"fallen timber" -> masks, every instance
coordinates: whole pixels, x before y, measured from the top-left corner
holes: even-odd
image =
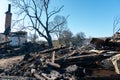
[[[120,80],[120,75],[112,75],[110,76],[103,76],[97,77],[99,76],[95,77],[97,76],[90,76],[92,77],[88,76],[90,77],[80,78],[80,80]]]
[[[67,47],[63,46],[65,47],[60,47],[56,48],[46,49],[42,51],[38,51],[27,53],[24,55],[24,59],[21,61],[20,61],[18,65],[13,65],[11,69],[9,70],[0,70],[0,75],[4,76],[3,77],[7,75],[11,77],[11,76],[18,76],[31,77],[36,79],[37,80],[62,80],[60,79],[67,80],[102,80],[100,79],[107,80],[119,80],[120,78],[120,74],[119,76],[117,72],[116,74],[114,67],[111,68],[101,67],[103,64],[101,64],[101,62],[114,56],[119,54],[120,52],[115,49],[113,51],[108,49],[113,48],[117,48],[115,47],[111,47],[107,46],[107,50],[102,47],[103,50],[97,50],[96,47],[91,49],[85,49],[82,51],[81,51],[77,49],[71,49]],[[119,60],[119,59],[120,58],[116,59]],[[19,79],[17,77],[15,78]],[[117,60],[116,62],[118,63]],[[108,64],[107,62],[106,64]],[[119,68],[118,69],[119,71]]]
[[[87,66],[93,64],[97,63],[95,62],[100,62],[105,59],[109,58],[117,54],[119,54],[119,52],[113,52],[112,54],[110,53],[106,54],[105,52],[105,54],[91,55],[83,55],[79,56],[69,57],[68,58],[64,57],[60,59],[55,61],[57,63],[64,66],[68,66],[74,64],[78,64],[82,66]],[[65,64],[67,65],[64,65]]]
[[[0,43],[0,46],[11,42],[13,41],[8,41],[6,42]]]
[[[3,80],[37,80],[35,78],[29,77],[17,76],[0,76],[0,79]]]

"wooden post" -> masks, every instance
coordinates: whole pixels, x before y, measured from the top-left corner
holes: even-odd
[[[52,52],[52,57],[51,62],[54,63],[55,61],[55,51]]]

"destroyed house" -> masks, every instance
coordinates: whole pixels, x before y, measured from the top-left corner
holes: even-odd
[[[8,11],[4,14],[6,14],[5,23],[5,29],[4,33],[0,33],[0,43],[8,42],[11,41],[9,44],[12,46],[19,46],[26,42],[27,40],[27,32],[23,31],[11,32],[11,23],[12,15],[11,10],[11,6],[9,3],[8,7]]]
[[[17,32],[11,32],[9,37],[9,41],[13,41],[9,43],[11,44],[10,45],[14,46],[18,46],[23,44],[23,43],[27,42],[27,32],[23,31],[19,31]]]

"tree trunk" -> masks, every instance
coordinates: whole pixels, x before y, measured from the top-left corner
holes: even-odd
[[[47,35],[48,36],[47,40],[49,48],[53,48],[53,45],[51,36],[48,32]]]

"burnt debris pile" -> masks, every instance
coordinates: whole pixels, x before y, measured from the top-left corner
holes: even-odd
[[[1,77],[10,76],[8,77],[12,76],[16,77],[20,76],[24,77],[28,77],[32,79],[45,80],[63,80],[61,79],[68,80],[100,80],[102,79],[107,80],[105,79],[112,80],[119,80],[120,78],[120,55],[120,43],[119,41],[115,41],[111,38],[102,39],[98,38],[92,38],[90,41],[90,43],[79,48],[68,47],[62,46],[57,48],[47,49],[49,48],[44,45],[42,45],[34,44],[34,45],[30,43],[24,44],[21,48],[16,50],[12,49],[10,54],[8,55],[12,54],[12,52],[21,54],[25,57],[17,64],[13,64],[11,68],[9,69],[0,69],[0,73]]]

